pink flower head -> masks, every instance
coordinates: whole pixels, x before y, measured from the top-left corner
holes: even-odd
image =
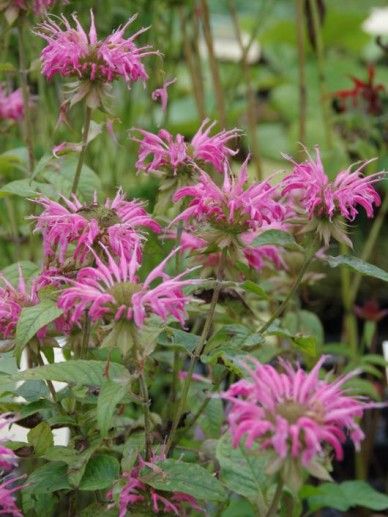
[[[279,372],[269,365],[263,365],[252,358],[254,369],[248,368],[250,380],[244,379],[232,385],[222,396],[231,403],[228,420],[235,448],[245,435],[247,447],[251,447],[257,441],[264,449],[272,448],[280,458],[300,458],[303,466],[308,466],[315,458],[323,455],[325,446],[333,448],[338,461],[343,458],[342,446],[348,433],[357,448],[364,436],[356,420],[362,417],[364,410],[374,405],[345,394],[342,386],[355,372],[332,381],[319,379],[319,371],[326,358],[324,355],[317,363],[309,374],[299,367],[295,369],[289,362],[281,361],[283,372]]]
[[[168,87],[176,82],[176,78],[173,79],[169,81],[165,81],[162,87],[156,89],[152,92],[151,96],[154,101],[156,101],[160,99],[162,110],[164,112],[166,112],[167,108],[168,98],[168,93],[167,89]]]
[[[0,471],[7,472],[12,471],[17,464],[17,457],[14,452],[10,449],[0,444]],[[11,415],[7,414],[0,414],[0,429],[1,429],[11,424],[14,420],[7,418]]]
[[[95,246],[98,242],[106,245],[112,253],[119,256],[124,255],[129,261],[136,247],[140,257],[141,243],[144,238],[143,234],[139,232],[139,227],[146,227],[158,233],[161,229],[157,222],[151,218],[139,201],[127,201],[121,189],[120,189],[113,200],[107,199],[103,205],[98,205],[96,198],[92,204],[82,204],[74,194],[71,200],[62,197],[64,205],[44,197],[36,200],[44,209],[40,216],[36,216],[36,230],[42,232],[45,256],[50,257],[56,256],[61,264],[65,261],[66,255],[70,244],[75,244],[73,255],[74,259],[83,262],[90,253],[90,247]]]
[[[144,57],[158,52],[150,50],[150,46],[138,47],[133,42],[140,34],[147,30],[143,28],[128,38],[124,38],[124,34],[129,25],[136,19],[136,15],[130,18],[127,23],[102,40],[98,40],[95,26],[93,13],[91,11],[91,22],[89,31],[87,34],[80,24],[77,17],[73,14],[74,28],[65,17],[61,16],[61,24],[57,23],[52,17],[39,25],[36,34],[47,41],[47,45],[43,50],[41,55],[42,63],[42,73],[49,79],[58,74],[64,77],[74,77],[90,81],[111,82],[122,76],[129,87],[131,83],[139,80],[146,81],[148,76],[142,61]]]
[[[4,89],[0,86],[0,119],[9,120],[13,120],[18,121],[24,118],[24,107],[22,93],[20,89],[14,91],[7,95]]]
[[[283,194],[295,193],[299,199],[299,203],[307,213],[310,219],[314,217],[332,219],[337,215],[341,215],[349,221],[353,221],[358,213],[357,206],[362,206],[365,210],[368,217],[373,217],[374,211],[373,205],[378,206],[381,201],[379,195],[372,185],[383,178],[381,173],[365,177],[361,175],[361,170],[367,162],[353,172],[349,168],[339,173],[334,181],[330,181],[324,170],[318,146],[316,148],[316,160],[309,156],[309,160],[302,163],[297,163],[290,159],[295,165],[293,171],[283,179]]]
[[[179,134],[175,137],[165,129],[160,130],[156,135],[147,131],[142,130],[138,130],[142,136],[142,139],[134,138],[132,139],[140,143],[138,159],[136,163],[136,167],[138,171],[151,172],[157,172],[167,168],[172,170],[173,174],[177,173],[179,167],[183,167],[192,166],[193,162],[204,162],[213,166],[217,171],[222,173],[227,163],[228,158],[237,152],[228,147],[227,144],[230,140],[239,136],[240,131],[236,129],[228,131],[224,130],[212,136],[208,135],[216,122],[210,123],[207,118],[202,124],[190,142],[186,142],[183,136]]]
[[[18,9],[27,10],[31,4],[33,11],[36,16],[39,16],[43,14],[50,8],[55,4],[56,0],[11,0],[12,5]],[[64,4],[68,2],[66,0],[62,0]]]
[[[140,458],[134,468],[129,472],[125,472],[123,476],[125,484],[120,493],[119,500],[119,517],[125,517],[128,511],[131,511],[132,507],[141,504],[149,504],[151,508],[152,513],[173,514],[182,517],[186,516],[184,505],[190,506],[193,510],[202,512],[203,511],[195,498],[187,494],[180,492],[174,492],[170,493],[157,490],[141,481],[140,474],[141,469],[147,466],[152,469],[157,469],[156,462],[165,459],[164,456],[154,456],[147,462]],[[111,500],[113,490],[107,494]]]
[[[78,324],[84,311],[88,310],[91,321],[96,321],[110,315],[116,320],[122,319],[133,320],[136,326],[142,327],[146,317],[150,314],[155,314],[165,321],[170,315],[183,325],[186,317],[185,305],[191,299],[183,294],[182,288],[186,286],[193,285],[197,282],[189,279],[181,280],[190,270],[172,278],[164,271],[164,267],[176,250],[172,252],[153,270],[149,273],[143,283],[139,282],[136,274],[139,266],[136,251],[129,262],[122,253],[119,261],[115,261],[109,252],[105,249],[108,265],[105,265],[95,253],[96,268],[89,267],[84,268],[78,273],[76,281],[69,281],[72,285],[64,290],[59,297],[58,305],[70,314],[70,321]],[[159,279],[163,281],[154,287],[150,285]]]
[[[15,482],[22,478],[9,478],[8,480],[0,482],[0,515],[4,515],[14,517],[23,517],[22,513],[17,506],[13,494],[17,491],[24,487],[20,486],[13,486]]]

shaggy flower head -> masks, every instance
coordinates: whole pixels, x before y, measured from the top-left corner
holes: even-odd
[[[74,259],[82,263],[90,253],[90,248],[98,243],[106,245],[112,253],[119,256],[124,255],[129,261],[136,247],[140,255],[141,245],[144,236],[139,231],[139,227],[147,227],[156,232],[160,232],[160,226],[148,214],[141,203],[137,201],[127,201],[120,189],[113,200],[107,199],[103,205],[99,205],[95,198],[92,204],[82,204],[74,194],[71,201],[63,197],[63,205],[47,198],[41,198],[36,202],[45,208],[40,216],[36,217],[36,230],[41,232],[43,237],[44,250],[46,257],[57,257],[59,263],[63,265],[70,244],[75,244],[73,255]]]
[[[340,216],[349,221],[353,221],[358,213],[358,206],[362,206],[365,210],[368,217],[374,217],[374,206],[379,206],[381,201],[379,195],[373,185],[384,177],[381,172],[370,176],[363,177],[360,170],[367,164],[364,164],[353,172],[349,168],[339,173],[334,180],[330,181],[324,170],[318,147],[316,147],[316,160],[309,156],[309,160],[301,163],[293,162],[295,166],[291,174],[285,177],[283,181],[283,194],[294,196],[296,211],[301,208],[306,212],[310,220],[318,220],[322,222],[317,229],[328,246],[330,235],[349,244],[349,239],[342,232],[337,223]]]
[[[165,129],[160,130],[157,135],[143,130],[138,130],[144,139],[133,139],[140,143],[139,155],[136,165],[138,171],[143,171],[148,173],[165,171],[166,169],[175,175],[178,171],[191,166],[193,162],[211,164],[217,172],[223,173],[229,157],[235,155],[237,151],[233,150],[226,145],[229,141],[239,136],[240,131],[236,129],[228,131],[224,130],[211,136],[210,133],[216,122],[210,123],[207,118],[202,124],[190,142],[186,142],[183,136],[179,134],[175,137]]]
[[[68,312],[71,323],[78,323],[86,309],[92,321],[96,321],[108,316],[115,320],[124,319],[134,322],[137,327],[142,327],[147,316],[151,314],[155,314],[165,321],[170,315],[183,325],[186,317],[185,305],[190,299],[183,293],[182,288],[188,285],[194,285],[197,281],[188,279],[184,280],[180,279],[190,271],[187,271],[172,279],[163,269],[176,250],[169,254],[146,278],[143,283],[139,282],[136,274],[139,266],[136,251],[129,262],[122,253],[120,260],[116,262],[106,249],[108,265],[105,265],[95,254],[96,268],[85,267],[77,274],[77,280],[72,282],[72,286],[64,290],[60,296],[58,302],[59,307]],[[163,282],[152,288],[151,284],[158,279]]]
[[[21,478],[9,478],[9,479],[0,483],[0,515],[10,516],[15,517],[23,517],[22,513],[17,506],[13,495],[16,491],[21,489],[23,486],[13,486],[14,482]]]
[[[119,498],[119,517],[125,517],[128,511],[131,511],[133,506],[140,506],[147,507],[152,513],[159,514],[172,514],[183,517],[187,516],[184,506],[187,505],[196,511],[203,511],[194,497],[181,492],[175,492],[169,493],[154,489],[140,480],[140,472],[142,468],[147,467],[154,469],[158,469],[156,462],[165,459],[163,456],[154,456],[148,463],[141,458],[132,470],[123,474],[125,484],[120,493]],[[108,493],[108,497],[111,499],[113,494],[113,490]]]
[[[15,90],[8,95],[6,93],[0,84],[0,120],[13,120],[18,121],[24,118],[24,107],[22,93],[20,89]]]
[[[364,435],[356,420],[362,417],[364,409],[373,406],[361,400],[344,394],[342,386],[354,373],[339,378],[331,382],[319,379],[319,370],[327,357],[322,357],[309,374],[299,367],[295,369],[290,363],[281,360],[281,365],[284,371],[280,373],[269,365],[263,365],[252,358],[254,369],[248,368],[250,379],[240,381],[232,385],[223,395],[231,404],[228,420],[235,448],[244,437],[248,448],[252,447],[256,441],[265,449],[273,449],[282,460],[289,458],[300,460],[302,465],[307,469],[313,460],[323,459],[326,446],[334,449],[337,460],[344,458],[342,446],[348,434],[358,449]]]

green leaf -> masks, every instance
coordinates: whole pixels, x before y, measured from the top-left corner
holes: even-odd
[[[324,331],[322,323],[316,314],[310,311],[304,310],[300,310],[298,311],[291,311],[283,318],[282,325],[288,330],[292,336],[296,336],[298,334],[309,336],[314,336],[318,345],[324,344]]]
[[[21,261],[10,265],[6,267],[2,271],[2,273],[7,280],[14,286],[16,287],[18,283],[19,279],[19,272],[21,268],[21,270],[25,281],[28,282],[34,275],[38,273],[39,269],[37,265],[32,262],[28,261]]]
[[[99,394],[97,402],[97,424],[101,434],[101,436],[107,436],[115,410],[116,406],[128,392],[128,387],[127,383],[121,384],[115,382],[111,380],[107,380],[102,384],[100,393]]]
[[[235,324],[225,325],[208,340],[203,356],[203,361],[215,364],[219,358],[223,358],[226,356],[232,357],[237,355],[242,356],[256,348],[264,342],[262,335],[255,332],[243,325]]]
[[[224,511],[222,512],[221,517],[256,517],[257,513],[254,507],[250,503],[249,501],[242,499],[238,499],[232,501]]]
[[[27,344],[36,334],[40,329],[56,319],[63,314],[63,310],[58,308],[53,300],[45,300],[37,305],[29,307],[24,307],[21,312],[16,328],[16,347],[15,351],[17,359],[20,359],[21,353],[24,348]]]
[[[232,447],[230,435],[226,434],[218,441],[216,452],[216,456],[221,468],[221,479],[226,486],[234,492],[247,498],[255,506],[264,500],[267,492],[272,484],[272,478],[266,474],[266,469],[268,461],[268,453],[251,449],[249,451],[242,445],[235,448]]]
[[[220,481],[213,476],[209,471],[197,464],[187,463],[170,459],[156,463],[154,470],[147,468],[142,469],[140,479],[145,483],[157,489],[171,492],[176,491],[185,493],[202,500],[211,501],[224,501],[226,498],[226,493]]]
[[[34,379],[49,380],[84,385],[100,386],[107,378],[112,379],[129,379],[130,377],[126,368],[122,365],[113,362],[107,363],[102,361],[90,360],[83,360],[73,360],[46,365],[34,368],[12,375],[12,379],[16,381]]]
[[[309,356],[313,357],[317,357],[317,342],[315,336],[306,336],[301,335],[292,337],[292,341],[297,348],[303,353]]]
[[[66,465],[61,462],[50,462],[36,469],[29,477],[27,481],[28,489],[36,494],[49,493],[59,490],[69,490],[71,487],[68,481],[66,471]]]
[[[267,230],[258,236],[252,241],[251,246],[253,247],[268,246],[266,245],[281,246],[290,249],[298,250],[302,250],[301,246],[297,244],[295,240],[291,234],[280,230]]]
[[[380,400],[381,397],[375,386],[373,382],[365,379],[357,378],[352,378],[347,381],[345,385],[348,389],[352,390],[352,392],[358,395],[365,395],[375,400]]]
[[[52,447],[54,443],[53,434],[49,425],[45,422],[41,422],[35,427],[30,430],[27,435],[28,443],[34,447],[34,451],[37,456],[40,456],[46,453],[46,451]]]
[[[245,290],[253,293],[261,299],[268,299],[268,296],[265,290],[260,286],[254,282],[249,280],[245,280],[247,281],[243,282],[242,286]]]
[[[163,346],[177,348],[189,353],[193,353],[200,339],[200,337],[196,335],[177,329],[171,327],[167,327],[158,337],[158,343]]]
[[[46,183],[38,182],[28,179],[23,179],[19,180],[15,180],[3,186],[0,190],[0,197],[6,197],[10,195],[16,195],[24,198],[29,197],[35,197],[41,194],[49,195],[49,196],[53,195],[55,191],[51,186]]]
[[[86,468],[79,487],[80,490],[90,491],[99,490],[110,488],[115,480],[119,477],[120,469],[120,465],[116,458],[103,454],[95,456],[87,463]]]
[[[344,255],[340,255],[335,257],[331,256],[327,257],[327,261],[329,265],[333,268],[341,266],[345,266],[359,273],[379,279],[383,281],[388,282],[388,273],[380,268],[364,261],[356,257]]]
[[[300,494],[302,498],[307,499],[309,506],[309,510],[312,512],[325,507],[342,511],[346,511],[353,507],[359,506],[378,511],[382,511],[388,509],[388,496],[377,491],[364,481],[347,481],[339,484],[333,483],[324,483],[316,487],[308,485],[303,488]]]

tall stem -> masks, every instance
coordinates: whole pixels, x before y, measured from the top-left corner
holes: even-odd
[[[146,462],[150,459],[152,451],[152,443],[151,426],[150,403],[148,390],[143,369],[139,376],[139,382],[141,395],[143,399],[144,424],[145,434],[145,450]]]
[[[319,87],[321,108],[325,133],[326,143],[330,149],[332,146],[331,123],[331,117],[326,86],[324,58],[324,50],[320,24],[317,0],[309,0],[310,7],[312,15],[312,19],[316,48]]]
[[[280,479],[279,479],[273,499],[265,517],[271,517],[276,515],[277,511],[280,501],[284,485],[282,480]]]
[[[185,407],[193,374],[198,358],[199,358],[206,343],[214,317],[216,306],[218,301],[222,283],[218,282],[214,289],[207,316],[201,336],[200,340],[197,345],[191,358],[186,378],[183,386],[181,398],[180,398],[170,433],[166,444],[165,453],[167,455],[170,449],[173,444],[178,426]],[[224,255],[223,255],[220,262],[217,274],[217,281],[221,280],[224,261]]]
[[[252,153],[253,161],[256,171],[256,177],[259,182],[262,178],[262,166],[257,132],[256,101],[255,93],[252,82],[251,72],[248,61],[248,53],[243,42],[236,8],[234,0],[228,0],[228,4],[233,24],[236,37],[242,54],[241,63],[246,87],[247,101],[247,116],[248,128],[250,136],[250,142]]]
[[[27,75],[28,75],[24,36],[24,16],[22,15],[18,24],[18,39],[19,61],[19,66],[20,82],[22,91],[24,114],[24,123],[25,137],[28,153],[28,169],[31,176],[33,172],[35,161],[34,157],[33,138],[33,134],[30,109],[31,105]]]
[[[353,356],[357,356],[358,346],[358,335],[356,318],[353,312],[353,304],[351,298],[351,287],[352,283],[351,274],[348,268],[342,265],[341,270],[341,286],[342,302],[344,309],[344,318],[343,322],[344,340],[350,345]],[[347,246],[341,243],[341,253],[345,255],[348,253]]]
[[[304,23],[304,0],[295,0],[296,8],[296,30],[297,40],[298,62],[298,72],[299,94],[299,130],[298,135],[300,144],[305,142],[306,124],[307,102],[307,95],[305,71],[305,46]]]
[[[81,149],[77,166],[72,186],[71,193],[76,194],[81,174],[82,169],[84,162],[86,150],[88,143],[88,138],[91,120],[92,110],[90,107],[86,106],[85,111],[85,117],[82,138]]]
[[[219,119],[220,124],[223,128],[226,127],[226,114],[225,109],[224,94],[221,81],[217,60],[214,53],[213,39],[210,21],[210,15],[207,0],[200,0],[201,12],[202,14],[203,30],[208,53],[210,69],[212,77],[215,93],[215,98]]]
[[[260,334],[264,333],[270,326],[283,312],[285,308],[298,289],[299,286],[315,254],[315,239],[313,239],[310,245],[306,251],[305,259],[294,283],[288,294],[282,303],[278,307],[275,311],[273,315],[259,330]]]

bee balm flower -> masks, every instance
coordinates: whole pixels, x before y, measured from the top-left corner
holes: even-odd
[[[7,95],[4,89],[0,86],[0,120],[11,120],[18,121],[24,118],[24,107],[22,93],[20,89],[14,91]]]
[[[9,516],[14,517],[23,517],[22,513],[17,506],[13,495],[16,491],[21,489],[21,486],[12,486],[19,478],[9,478],[0,483],[0,514]]]

